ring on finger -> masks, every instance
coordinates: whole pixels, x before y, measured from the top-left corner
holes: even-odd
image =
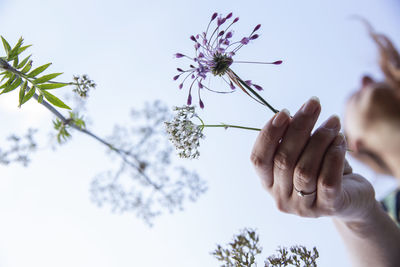
[[[293,187],[296,192],[298,196],[303,197],[315,194],[317,190],[315,190],[312,192],[308,193],[301,190],[298,190],[293,184]]]

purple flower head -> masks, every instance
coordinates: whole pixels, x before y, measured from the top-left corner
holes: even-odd
[[[184,83],[189,81],[190,87],[187,102],[189,106],[192,102],[192,89],[196,88],[198,92],[199,102],[200,107],[203,108],[204,104],[201,98],[201,91],[206,90],[218,93],[230,93],[239,88],[246,92],[247,95],[251,95],[246,90],[262,90],[262,87],[254,84],[249,81],[244,82],[231,70],[231,65],[236,62],[232,59],[242,47],[249,44],[253,40],[257,39],[260,35],[253,33],[261,28],[261,24],[256,25],[250,34],[236,40],[233,39],[233,30],[231,26],[239,21],[239,17],[233,18],[232,12],[225,16],[221,14],[213,13],[205,31],[198,34],[191,35],[190,39],[195,42],[194,48],[195,52],[192,57],[179,53],[174,54],[176,58],[180,58],[184,57],[192,61],[188,69],[184,69],[178,68],[179,75],[174,76],[174,80],[179,80],[182,76],[182,81],[178,88],[182,88]],[[216,91],[209,88],[204,81],[212,76],[221,77],[227,84],[231,90],[227,91]],[[267,63],[278,65],[282,61],[276,61],[272,63]],[[237,61],[239,63],[247,63],[249,62]]]
[[[249,43],[250,39],[250,38],[245,37],[241,39],[243,40],[240,41],[241,44],[246,45]]]
[[[202,100],[200,98],[199,103],[200,108],[204,109],[202,108],[204,108],[204,104]]]
[[[249,38],[252,40],[254,40],[258,38],[260,36],[258,34],[254,34]]]
[[[218,27],[225,23],[227,19],[225,18],[221,18],[221,17],[217,19],[217,23]]]
[[[254,28],[253,32],[254,32],[260,29],[261,25],[262,24],[259,24]]]
[[[260,91],[264,89],[259,85],[255,84],[254,84],[253,85],[256,89]]]

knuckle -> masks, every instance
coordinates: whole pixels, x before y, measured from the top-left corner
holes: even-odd
[[[338,147],[334,146],[336,147],[331,147],[327,152],[326,156],[326,160],[327,160],[333,165],[342,164],[344,161],[344,156],[343,149],[340,147]]]
[[[320,203],[319,208],[324,215],[325,216],[333,216],[337,214],[339,210],[339,208],[337,204],[336,203],[335,205],[333,201],[325,201],[322,203]]]
[[[293,161],[293,160],[290,156],[290,154],[285,152],[286,151],[278,151],[275,156],[274,159],[274,167],[278,168],[280,170],[287,170],[292,168],[294,164]]]
[[[298,208],[296,211],[296,215],[301,216],[299,217],[313,218],[317,218],[321,216],[321,214],[317,211],[316,210],[311,208],[312,207],[305,207],[301,208]]]
[[[278,210],[285,213],[288,213],[288,209],[286,203],[280,199],[276,199],[275,203]]]
[[[294,119],[292,122],[291,126],[294,130],[299,131],[303,131],[307,129],[306,126],[307,125],[309,125],[306,122],[306,118],[301,117]]]
[[[324,179],[321,179],[318,186],[320,191],[325,195],[327,199],[331,199],[335,198],[336,193],[337,189],[337,185],[334,181],[336,180],[331,177],[324,177]]]
[[[267,191],[271,193],[272,181],[272,179],[270,179],[267,177],[261,177],[260,182],[261,182],[261,186]]]
[[[295,172],[294,170],[296,185],[297,185],[302,188],[308,188],[308,186],[312,184],[313,180],[313,170],[305,165],[298,165],[297,167],[296,165]]]
[[[335,130],[323,127],[319,127],[314,133],[312,137],[313,140],[314,138],[317,142],[321,142],[327,139],[331,139],[336,136],[336,132]]]
[[[262,156],[261,156],[257,153],[253,151],[250,156],[250,160],[256,168],[258,168],[262,167],[266,165],[265,161]]]
[[[261,129],[263,130],[259,133],[260,137],[260,138],[263,142],[264,143],[273,143],[274,141],[274,139],[272,135],[271,136],[271,132],[266,129]]]
[[[324,177],[324,179],[320,179],[319,182],[319,186],[320,190],[324,193],[328,193],[334,189],[333,179],[327,179],[327,177]]]
[[[304,209],[300,208],[296,210],[296,215],[297,215],[301,217],[309,217],[310,212],[309,211],[309,210]]]

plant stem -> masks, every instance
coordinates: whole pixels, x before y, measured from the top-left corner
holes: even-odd
[[[111,144],[88,130],[80,127],[76,125],[73,121],[66,119],[60,112],[47,102],[44,100],[40,103],[45,107],[54,115],[67,125],[68,125],[76,130],[89,136],[93,138],[110,149],[118,154],[122,159],[125,163],[134,168],[141,174],[144,180],[156,190],[160,192],[165,195],[167,194],[162,190],[161,186],[152,181],[150,177],[145,174],[143,169],[140,166],[141,161],[134,155],[128,151],[123,150],[115,147]],[[38,95],[35,93],[33,96],[34,99],[38,100]],[[129,157],[135,160],[136,164],[128,159]]]
[[[255,100],[260,103],[268,107],[271,111],[275,113],[275,114],[279,112],[279,110],[278,110],[273,107],[262,97],[252,88],[236,74],[233,70],[229,69],[228,75],[230,76],[231,80],[235,83],[240,87],[241,87],[243,91]],[[242,87],[244,87],[249,91],[247,91]],[[251,96],[249,93],[249,92],[252,94]]]
[[[239,82],[245,87],[258,99],[265,105],[273,112],[276,114],[280,111],[274,108],[263,98],[254,90],[249,86],[248,86],[246,82],[245,82],[239,78],[238,77]]]
[[[257,131],[261,131],[261,129],[259,128],[248,127],[235,125],[223,124],[220,124],[216,125],[202,125],[203,128],[208,127],[218,127],[227,129],[228,128],[234,128],[250,130]]]

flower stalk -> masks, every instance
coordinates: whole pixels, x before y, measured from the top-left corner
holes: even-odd
[[[224,129],[233,128],[249,130],[257,131],[261,131],[261,129],[259,128],[248,127],[235,125],[226,124],[222,123],[223,124],[207,125],[201,125],[202,128],[226,128]]]

